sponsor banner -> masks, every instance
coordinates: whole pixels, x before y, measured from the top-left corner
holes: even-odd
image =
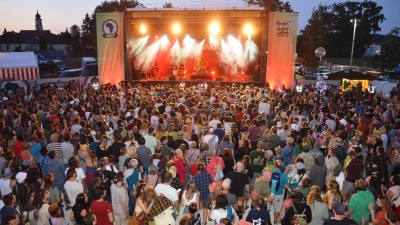
[[[124,13],[120,12],[114,12],[110,13],[96,13],[97,40],[98,62],[98,77],[100,85],[110,83],[114,85],[121,81],[125,80],[124,61]]]
[[[279,87],[285,86],[286,89],[294,86],[295,66],[295,62],[297,38],[298,17],[298,13],[278,12],[270,12],[269,17],[268,42],[266,80],[270,85],[270,88],[278,90]]]
[[[188,18],[206,18],[210,19],[217,18],[242,18],[261,17],[262,8],[256,8],[253,10],[228,10],[224,11],[204,10],[187,10],[171,11],[173,10],[164,11],[161,9],[158,11],[144,11],[140,10],[136,11],[133,9],[131,14],[133,18],[156,18],[175,19],[179,18],[183,19]]]

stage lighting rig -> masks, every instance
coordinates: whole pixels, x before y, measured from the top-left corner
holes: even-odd
[[[246,24],[244,28],[244,33],[249,36],[253,34],[253,26],[250,24]]]
[[[175,34],[179,34],[181,31],[181,26],[178,24],[174,24],[173,27],[173,33]]]
[[[142,34],[146,34],[147,33],[147,29],[146,25],[141,25],[140,27],[140,31]]]
[[[218,23],[215,22],[211,23],[211,24],[209,28],[209,32],[210,30],[211,35],[217,35],[220,31],[220,25]]]

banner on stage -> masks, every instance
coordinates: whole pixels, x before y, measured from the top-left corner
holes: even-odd
[[[99,83],[102,85],[109,83],[116,84],[121,81],[125,80],[124,61],[124,13],[120,12],[114,12],[110,13],[96,13],[97,40],[98,62],[98,75]]]
[[[286,88],[293,87],[294,83],[295,65],[295,61],[297,38],[298,17],[298,13],[286,12],[270,12],[269,17],[268,42],[266,80],[270,85],[270,89],[276,89],[284,84]]]

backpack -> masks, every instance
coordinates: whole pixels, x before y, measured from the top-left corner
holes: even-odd
[[[269,184],[272,191],[274,188],[276,193],[279,189],[281,180],[281,173],[279,172],[274,172],[273,171],[272,176],[270,183]]]
[[[212,164],[217,165],[217,170],[215,176],[215,180],[216,182],[222,180],[224,178],[224,174],[222,170],[221,166],[214,163]]]
[[[342,166],[344,162],[347,157],[346,149],[342,147],[338,146],[337,147],[337,152],[336,159],[337,157],[341,165],[342,163]]]
[[[292,206],[294,210],[294,216],[292,217],[299,218],[306,220],[306,216],[307,217],[305,213],[306,208],[305,207],[302,213],[303,214],[298,214],[294,206],[295,205]]]
[[[154,159],[154,157],[152,163],[156,166],[158,167],[158,174],[162,174],[163,172],[163,168],[161,162],[162,158],[163,160],[164,154],[163,156],[162,154],[160,159]]]
[[[128,193],[130,193],[135,189],[136,185],[141,178],[140,175],[141,175],[139,170],[135,169],[133,173],[126,179],[126,181],[128,185]]]

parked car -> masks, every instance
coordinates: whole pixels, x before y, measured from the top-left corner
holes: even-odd
[[[328,79],[328,75],[333,72],[329,69],[324,68],[324,69],[319,70],[317,74],[318,78],[316,79]]]
[[[82,60],[82,69],[85,68],[86,65],[94,63],[97,63],[96,59],[92,57],[83,57]]]
[[[98,63],[90,63],[92,64],[87,64],[84,68],[80,76],[82,77],[97,76],[98,76]]]
[[[82,69],[71,69],[73,70],[68,70],[62,71],[59,77],[59,78],[63,78],[78,77],[81,75],[82,71]]]
[[[57,64],[58,72],[60,73],[66,69],[66,65],[60,60],[53,60],[53,62]]]

